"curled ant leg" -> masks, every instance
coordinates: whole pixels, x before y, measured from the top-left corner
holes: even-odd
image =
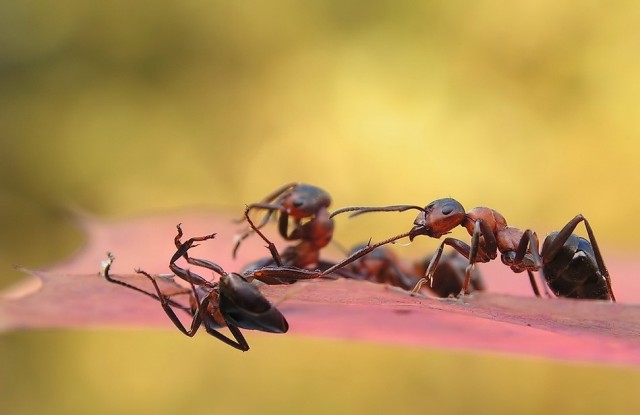
[[[162,301],[159,295],[154,294],[135,286],[120,280],[114,279],[110,274],[110,270],[115,258],[111,253],[107,253],[108,259],[103,262],[103,275],[106,280],[111,283],[119,285],[141,293],[158,301]],[[189,309],[181,304],[176,302],[165,296],[165,301],[172,306],[180,309],[185,312],[189,313]],[[178,294],[184,294],[188,293],[188,291],[175,293]],[[157,285],[154,279],[152,284]],[[176,287],[180,287],[177,284]]]
[[[321,264],[320,255],[320,250],[329,244],[333,236],[334,222],[331,218],[328,209],[331,202],[331,198],[328,193],[319,187],[306,184],[290,183],[274,191],[260,202],[247,205],[243,221],[248,221],[249,228],[237,237],[232,253],[235,258],[240,245],[250,235],[257,234],[266,242],[273,258],[273,262],[278,266],[291,266],[299,268],[311,269]],[[278,220],[278,232],[285,241],[299,241],[296,245],[288,246],[280,256],[274,246],[260,231],[273,216]],[[251,210],[263,210],[267,212],[264,218],[257,224],[252,221],[250,214]],[[272,260],[261,260],[248,266],[249,269],[270,264]]]

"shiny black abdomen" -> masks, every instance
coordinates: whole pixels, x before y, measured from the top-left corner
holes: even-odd
[[[592,246],[586,239],[573,234],[563,246],[556,256],[543,266],[544,275],[551,290],[558,296],[571,298],[611,300],[605,279],[599,271]],[[549,235],[547,239],[555,237],[556,233]],[[543,258],[546,263],[548,258]]]

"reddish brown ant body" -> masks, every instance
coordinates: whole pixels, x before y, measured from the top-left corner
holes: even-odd
[[[375,249],[352,263],[343,270],[340,275],[349,279],[366,280],[376,283],[387,284],[409,290],[413,288],[421,278],[414,273],[410,266],[399,259],[391,249],[382,246]],[[367,248],[368,244],[359,244],[352,249],[350,254],[360,251]]]
[[[282,263],[293,267],[310,269],[318,267],[326,268],[332,265],[320,261],[320,250],[328,245],[333,236],[334,222],[327,209],[331,203],[331,197],[326,191],[318,187],[306,184],[290,183],[281,187],[264,198],[261,202],[251,204],[247,206],[247,213],[255,209],[266,210],[267,214],[256,226],[252,226],[239,236],[233,250],[234,259],[242,241],[259,229],[263,228],[273,216],[277,215],[279,233],[286,241],[300,241],[297,245],[287,247],[281,256]],[[274,263],[270,258],[251,264],[249,269]],[[293,224],[293,229],[289,231],[290,224]],[[249,216],[245,214],[243,221]]]
[[[351,279],[366,280],[377,283],[387,284],[407,290],[414,289],[425,273],[431,257],[416,262],[412,264],[399,258],[392,250],[384,246],[380,246],[338,272],[340,276]],[[463,287],[465,275],[466,260],[455,251],[441,258],[432,278],[430,290],[438,296],[444,298],[458,294]],[[483,291],[485,287],[479,272],[475,268],[472,272],[470,287],[471,291]],[[359,244],[349,254],[367,249],[368,244]]]
[[[377,211],[395,211],[400,212],[412,209],[420,211],[414,222],[414,227],[408,232],[389,239],[390,242],[408,235],[411,241],[420,234],[438,239],[458,226],[464,226],[472,237],[470,245],[458,239],[448,237],[443,240],[429,264],[424,277],[416,287],[416,292],[423,283],[430,280],[439,262],[445,245],[450,246],[469,260],[461,295],[469,293],[471,273],[477,263],[487,262],[495,259],[499,250],[502,262],[517,273],[527,271],[535,296],[541,296],[532,272],[539,271],[544,277],[544,289],[548,285],[556,296],[575,298],[615,300],[611,285],[611,280],[590,225],[585,217],[579,214],[566,224],[561,231],[552,233],[546,238],[540,252],[537,235],[531,230],[522,231],[516,228],[507,226],[505,218],[495,210],[485,207],[477,207],[467,212],[459,202],[451,198],[437,199],[423,208],[412,205],[397,205],[382,207],[350,207],[337,210],[331,216],[346,212],[355,212],[351,215]],[[584,222],[588,235],[589,241],[572,233],[580,222]]]

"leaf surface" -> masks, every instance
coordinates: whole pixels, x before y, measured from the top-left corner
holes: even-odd
[[[291,324],[289,334],[371,341],[392,344],[514,354],[577,361],[640,366],[640,309],[637,283],[632,279],[633,261],[618,259],[609,264],[619,302],[538,299],[532,296],[526,278],[513,274],[501,264],[487,264],[481,268],[489,286],[489,291],[459,300],[409,296],[406,292],[373,283],[348,280],[300,282],[289,286],[264,286],[261,291],[273,302],[283,301],[278,306]],[[22,285],[4,293],[0,301],[0,329],[112,327],[173,327],[157,302],[136,292],[107,282],[98,272],[106,251],[112,251],[118,257],[112,268],[114,276],[151,291],[150,281],[130,271],[138,266],[152,273],[167,273],[168,260],[174,251],[175,224],[182,221],[186,236],[218,232],[220,237],[194,249],[193,256],[214,260],[228,271],[239,270],[245,262],[265,256],[266,251],[258,240],[248,240],[241,250],[241,257],[235,261],[230,258],[230,248],[238,228],[228,217],[192,213],[188,214],[117,221],[99,221],[85,217],[83,224],[89,236],[87,246],[70,260],[56,265],[45,271],[26,271],[31,275]],[[161,288],[166,293],[175,292],[176,286],[164,282]]]

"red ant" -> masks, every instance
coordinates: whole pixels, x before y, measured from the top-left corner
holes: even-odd
[[[177,250],[170,260],[169,267],[175,275],[189,283],[191,289],[180,291],[172,295],[190,293],[190,307],[186,307],[162,293],[155,279],[145,271],[139,269],[135,270],[150,280],[154,287],[155,294],[111,277],[109,271],[114,258],[111,254],[104,268],[104,277],[108,281],[142,293],[160,302],[164,311],[177,328],[184,334],[190,337],[194,336],[202,324],[208,333],[226,344],[244,352],[250,349],[240,329],[256,330],[273,333],[284,333],[288,331],[288,323],[282,314],[265,298],[251,281],[256,280],[268,283],[281,283],[288,280],[323,278],[364,255],[358,252],[324,271],[315,271],[282,265],[275,248],[253,224],[248,216],[247,210],[247,218],[254,229],[268,244],[277,265],[267,266],[253,269],[242,274],[228,273],[216,263],[207,260],[190,257],[187,252],[199,242],[215,238],[216,234],[190,238],[183,243],[181,239],[183,235],[180,223],[177,227],[177,234],[174,239]],[[190,264],[208,269],[220,276],[219,281],[210,281],[175,264],[181,257]],[[186,328],[174,312],[173,308],[181,309],[192,317],[190,328]],[[216,330],[226,326],[235,339],[230,338]],[[174,283],[179,289],[183,287]]]
[[[191,238],[181,243],[182,228],[178,224],[175,240],[177,250],[171,259],[169,266],[175,275],[189,283],[191,290],[185,290],[176,294],[190,293],[190,308],[178,303],[162,293],[156,280],[148,273],[139,269],[135,270],[150,280],[154,287],[155,294],[118,280],[112,278],[108,273],[114,258],[110,255],[104,270],[104,275],[107,281],[127,287],[151,297],[160,302],[164,311],[177,328],[184,334],[190,337],[194,336],[202,324],[210,335],[235,348],[244,351],[249,350],[249,346],[240,329],[256,330],[273,333],[285,333],[288,329],[288,323],[284,317],[260,292],[256,287],[250,283],[251,279],[267,278],[274,275],[283,278],[315,278],[318,273],[286,267],[274,267],[267,269],[258,269],[248,275],[226,272],[218,265],[210,261],[189,257],[188,250],[196,246],[195,242],[213,239],[215,234]],[[220,275],[219,281],[213,282],[179,266],[175,262],[182,257],[190,264],[211,270]],[[172,309],[177,308],[191,315],[192,319],[189,330],[186,328]],[[229,329],[234,339],[229,338],[216,330],[225,326]]]
[[[239,236],[233,250],[234,259],[242,241],[259,229],[265,226],[274,214],[279,214],[278,221],[278,229],[281,236],[288,241],[300,240],[297,245],[286,248],[281,257],[285,264],[299,268],[308,268],[317,267],[326,268],[333,265],[319,261],[319,250],[328,245],[333,236],[334,224],[327,209],[331,202],[331,196],[321,188],[307,184],[289,183],[279,188],[267,196],[260,202],[248,205],[244,220],[248,217],[248,212],[254,209],[267,210],[267,213],[258,225],[252,226]],[[261,267],[273,263],[270,259],[260,261],[249,266],[249,268]],[[293,218],[293,230],[289,233],[290,219]]]
[[[388,284],[407,290],[412,289],[421,278],[413,274],[412,270],[395,255],[393,251],[383,246],[381,246],[350,264],[340,275],[350,279],[365,280],[377,283]],[[367,244],[359,244],[352,249],[350,254],[366,249],[369,245]]]
[[[195,335],[199,328],[203,325],[207,333],[228,345],[242,351],[249,351],[249,346],[240,329],[251,329],[274,333],[285,333],[288,329],[288,323],[282,314],[263,297],[256,287],[247,282],[242,276],[233,273],[221,275],[219,282],[209,282],[205,285],[195,287],[194,279],[202,278],[184,269],[184,277],[189,280],[191,289],[176,294],[185,294],[190,293],[190,308],[172,300],[166,295],[162,293],[155,278],[143,270],[136,269],[137,273],[145,276],[154,285],[155,293],[148,292],[137,287],[115,279],[109,275],[109,269],[115,257],[109,255],[108,262],[104,269],[104,276],[110,282],[121,285],[142,293],[160,302],[163,309],[175,326],[185,335],[191,337]],[[174,308],[179,309],[193,317],[188,330],[175,313]],[[233,336],[233,340],[216,330],[226,326]]]
[[[505,218],[495,210],[485,207],[478,207],[467,212],[459,202],[451,198],[437,199],[423,208],[411,205],[397,205],[382,207],[348,207],[335,211],[332,216],[345,212],[354,212],[352,216],[375,211],[395,211],[400,212],[412,209],[420,211],[414,222],[414,227],[408,232],[389,239],[390,242],[408,235],[410,240],[421,234],[438,239],[459,225],[465,227],[471,236],[471,246],[456,238],[445,238],[429,263],[424,277],[413,290],[417,292],[424,283],[430,280],[442,254],[445,245],[450,246],[470,260],[465,272],[464,285],[459,295],[468,294],[472,271],[477,262],[488,262],[496,258],[499,250],[502,262],[517,273],[527,271],[532,288],[536,296],[541,296],[533,275],[534,270],[540,272],[546,282],[543,286],[548,295],[547,284],[557,296],[573,298],[604,299],[615,301],[610,278],[591,227],[586,218],[579,214],[566,224],[561,231],[552,233],[547,236],[540,252],[537,235],[531,230],[522,231],[516,228],[507,226]],[[584,222],[588,235],[589,241],[572,233],[580,222]]]
[[[338,274],[351,279],[366,280],[377,283],[389,284],[407,290],[412,290],[421,279],[421,275],[424,275],[431,258],[411,264],[399,259],[392,250],[384,246],[380,246],[351,264]],[[445,298],[459,293],[463,286],[465,275],[466,261],[455,251],[441,259],[433,275],[430,290],[439,296]],[[471,291],[483,291],[485,287],[479,272],[474,269],[471,276]],[[355,246],[351,253],[366,249],[368,245],[363,244]]]

